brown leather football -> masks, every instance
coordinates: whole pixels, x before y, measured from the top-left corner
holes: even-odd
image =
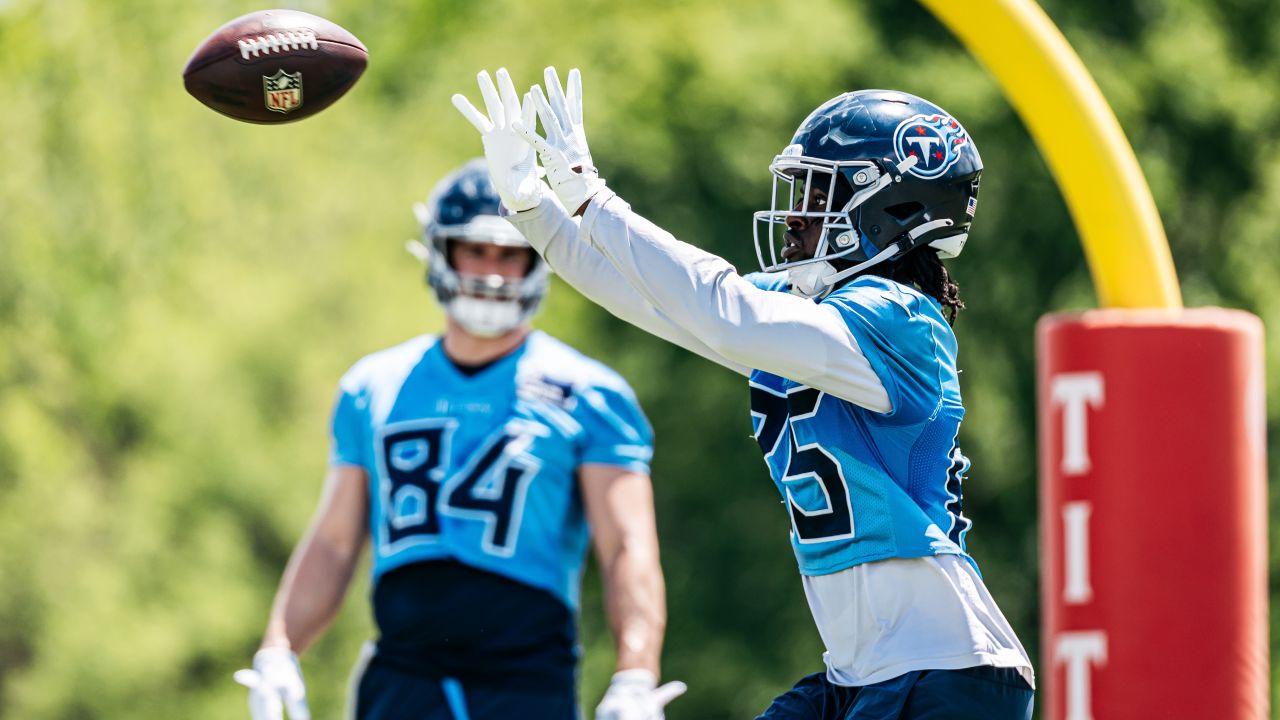
[[[304,12],[289,10],[267,10],[248,14],[230,21],[215,31],[196,48],[183,71],[184,83],[188,92],[202,103],[218,112],[241,121],[256,123],[286,123],[314,115],[335,102],[351,88],[367,67],[368,51],[354,35],[330,21]]]

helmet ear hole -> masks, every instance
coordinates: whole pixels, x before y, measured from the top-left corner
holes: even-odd
[[[903,222],[923,211],[925,207],[922,203],[915,201],[909,201],[886,207],[883,212],[898,221]]]

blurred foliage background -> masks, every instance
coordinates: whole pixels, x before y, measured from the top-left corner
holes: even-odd
[[[965,491],[971,546],[997,599],[1039,662],[1033,328],[1040,314],[1095,304],[1083,256],[1062,200],[1035,147],[993,81],[925,10],[897,0],[713,1],[315,0],[280,3],[329,17],[354,32],[371,48],[371,68],[346,99],[314,119],[282,127],[250,126],[218,116],[185,95],[179,74],[189,53],[215,26],[260,7],[243,0],[0,0],[0,719],[245,718],[243,691],[230,678],[253,655],[281,569],[315,506],[326,459],[327,415],[336,380],[359,356],[441,325],[415,262],[401,247],[416,230],[410,208],[438,177],[481,150],[473,131],[448,104],[455,90],[475,95],[474,72],[506,65],[521,84],[534,82],[546,64],[584,69],[587,122],[597,165],[634,208],[681,237],[753,270],[750,212],[768,205],[768,163],[810,109],[848,88],[894,87],[932,98],[963,121],[986,159],[981,212],[965,256],[952,264],[969,307],[957,323],[969,416],[961,441],[975,464]],[[669,709],[672,720],[751,717],[802,675],[820,669],[820,649],[787,543],[787,521],[752,440],[742,379],[624,325],[559,285],[536,324],[619,369],[634,384],[659,434],[655,476],[670,607],[664,674],[689,681],[690,692]],[[1273,0],[1042,0],[1109,98],[1145,170],[1165,222],[1187,304],[1245,308],[1280,328],[1280,89],[1280,29]],[[328,635],[303,658],[316,718],[339,718],[356,648],[372,631],[363,579]],[[586,579],[582,700],[594,707],[613,668],[594,570]],[[1280,332],[1267,339],[1271,476],[1276,477]]]

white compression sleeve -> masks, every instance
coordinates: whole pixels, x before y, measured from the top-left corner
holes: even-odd
[[[579,235],[579,226],[551,196],[545,196],[537,208],[506,216],[544,259],[553,271],[586,297],[617,317],[648,332],[745,376],[750,374],[750,368],[721,356],[690,332],[674,323],[637,292],[601,254]]]
[[[740,276],[729,262],[678,240],[634,212],[622,199],[605,189],[592,200],[582,220],[581,230],[634,289],[660,313],[727,359],[748,367],[757,368],[830,393],[879,413],[892,410],[886,389],[860,348],[838,309],[793,295],[760,289]]]

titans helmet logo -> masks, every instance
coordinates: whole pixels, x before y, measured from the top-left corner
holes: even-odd
[[[894,133],[894,145],[898,160],[902,161],[913,155],[919,160],[908,172],[924,179],[933,179],[942,175],[957,162],[969,146],[969,138],[962,126],[950,116],[935,115],[916,115],[905,120],[899,124]]]

